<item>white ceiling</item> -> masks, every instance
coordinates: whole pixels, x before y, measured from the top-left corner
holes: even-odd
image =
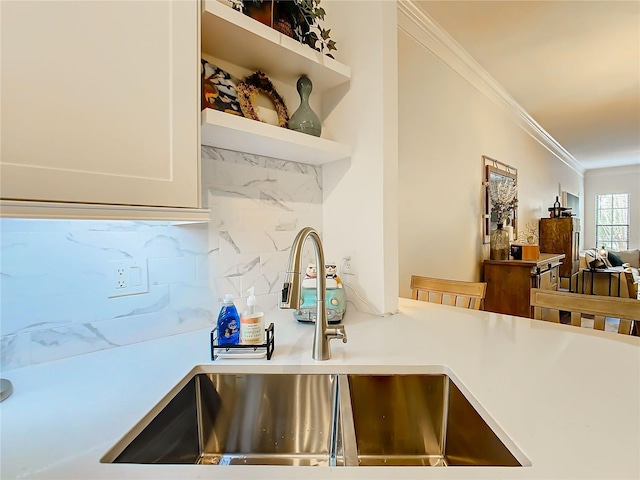
[[[640,164],[640,1],[514,1],[463,1],[453,0],[431,1],[414,0],[414,4],[449,33],[523,108],[533,118],[586,169]]]

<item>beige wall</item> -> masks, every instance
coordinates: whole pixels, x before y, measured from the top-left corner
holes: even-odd
[[[590,170],[585,173],[584,184],[584,208],[585,212],[584,231],[584,248],[595,248],[596,235],[595,228],[595,199],[598,194],[615,193],[630,193],[630,218],[629,249],[635,249],[640,248],[640,165]]]
[[[583,196],[583,176],[568,166],[519,126],[512,111],[497,104],[473,86],[440,58],[400,28],[398,33],[399,91],[399,296],[410,296],[409,282],[411,274],[416,274],[469,281],[481,279],[481,261],[488,256],[488,247],[482,244],[482,155],[486,155],[517,168],[519,185],[519,231],[528,223],[537,224],[539,217],[548,215],[547,209],[563,189]]]
[[[326,250],[334,252],[338,262],[346,255],[351,256],[356,275],[343,276],[343,282],[354,288],[370,305],[362,309],[380,314],[395,313],[398,305],[397,228],[397,144],[398,140],[397,109],[397,12],[395,2],[381,1],[361,2],[331,0],[323,3],[327,12],[327,24],[331,27],[339,48],[339,59],[351,67],[352,74],[347,93],[340,102],[333,102],[330,94],[324,94],[323,112],[327,112],[324,126],[333,139],[351,145],[353,154],[350,159],[323,165],[323,239]],[[356,302],[358,297],[348,290],[349,299]],[[341,94],[340,85],[335,94]]]

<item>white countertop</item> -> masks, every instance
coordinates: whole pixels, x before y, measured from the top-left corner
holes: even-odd
[[[1,426],[1,478],[89,479],[110,478],[237,479],[241,478],[288,479],[312,478],[401,479],[417,478],[640,479],[640,338],[402,299],[399,314],[382,318],[350,310],[344,317],[349,343],[331,341],[332,359],[321,363],[310,358],[314,326],[295,323],[290,310],[267,314],[267,323],[275,322],[275,352],[272,359],[210,360],[208,329],[5,372],[14,385],[14,394],[0,404]],[[452,374],[456,382],[471,393],[480,406],[530,460],[531,467],[292,467],[100,464],[99,459],[197,364],[223,372],[403,373],[441,371]]]

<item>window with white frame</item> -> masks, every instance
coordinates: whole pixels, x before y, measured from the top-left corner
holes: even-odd
[[[618,193],[614,194],[603,194],[597,195],[596,202],[596,247],[604,246],[605,248],[616,251],[627,250],[629,245],[629,194],[623,193]]]

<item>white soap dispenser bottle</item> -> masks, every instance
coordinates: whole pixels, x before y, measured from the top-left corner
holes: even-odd
[[[261,345],[265,343],[265,331],[264,312],[257,305],[253,286],[246,291],[250,294],[247,300],[247,307],[245,312],[241,316],[240,320],[241,324],[240,331],[240,343],[250,345]]]

